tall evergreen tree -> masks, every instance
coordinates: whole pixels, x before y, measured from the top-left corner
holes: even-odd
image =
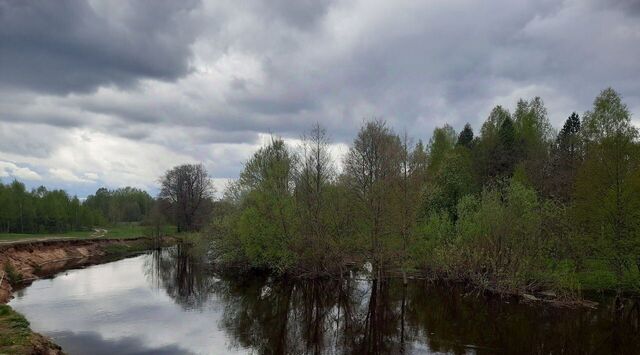
[[[463,129],[460,133],[458,137],[457,145],[462,146],[467,148],[471,148],[473,141],[474,138],[474,134],[470,124],[466,123]]]
[[[545,189],[545,193],[564,202],[568,202],[573,192],[573,188],[577,171],[582,159],[583,154],[580,133],[581,125],[579,117],[577,113],[573,112],[565,122],[556,139],[549,164],[550,168],[548,179]]]

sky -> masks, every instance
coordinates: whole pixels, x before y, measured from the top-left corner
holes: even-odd
[[[382,118],[397,132],[407,132],[415,140],[428,141],[434,128],[448,123],[459,131],[469,121],[477,132],[493,106],[500,105],[512,109],[519,98],[543,97],[553,126],[559,127],[572,111],[584,113],[601,90],[610,86],[619,91],[637,123],[640,110],[640,0],[565,0],[509,1],[432,0],[428,1],[386,0],[202,0],[68,1],[0,0],[0,180],[6,183],[16,178],[31,187],[43,185],[86,197],[100,187],[134,186],[156,194],[161,173],[182,163],[204,163],[219,191],[242,170],[243,164],[272,134],[294,143],[317,121],[328,131],[336,159],[345,152],[364,120]]]

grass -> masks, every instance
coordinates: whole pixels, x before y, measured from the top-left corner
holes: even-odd
[[[0,233],[0,242],[23,241],[43,239],[58,239],[62,238],[73,239],[85,239],[95,237],[96,233],[92,231],[74,231],[63,233],[39,234],[2,233]],[[132,223],[122,223],[117,225],[101,228],[107,230],[107,233],[102,238],[121,238],[125,239],[130,238],[134,238],[146,236],[150,234],[148,227]],[[165,235],[175,234],[176,230],[175,226],[166,226],[163,231]]]
[[[29,323],[24,316],[14,311],[12,308],[7,305],[0,305],[0,354],[23,354],[29,352],[32,333],[29,327]]]
[[[5,241],[31,240],[38,239],[46,239],[69,238],[80,239],[89,238],[94,231],[73,231],[65,233],[60,233],[40,234],[42,233],[34,234],[8,233],[0,233],[0,242]]]

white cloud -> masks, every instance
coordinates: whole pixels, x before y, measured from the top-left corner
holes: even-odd
[[[22,180],[42,180],[42,177],[36,172],[27,167],[21,167],[11,162],[5,161],[0,160],[0,177],[7,178],[14,178]]]
[[[52,178],[60,180],[65,182],[86,183],[90,183],[94,181],[79,177],[71,171],[63,168],[49,168],[49,174]]]

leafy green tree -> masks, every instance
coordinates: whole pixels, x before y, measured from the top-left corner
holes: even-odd
[[[445,159],[448,153],[454,149],[457,140],[455,130],[447,124],[442,127],[438,127],[434,129],[432,136],[429,142],[429,162],[427,170],[428,175],[433,178],[439,170],[442,163]]]
[[[345,160],[345,169],[346,181],[354,203],[354,207],[358,214],[357,218],[358,228],[357,237],[368,241],[369,246],[367,253],[376,270],[394,259],[392,250],[398,228],[397,223],[400,210],[396,203],[401,168],[402,146],[400,138],[381,121],[372,121],[366,123],[360,130]]]
[[[114,190],[109,190],[106,188],[99,188],[94,195],[88,196],[85,202],[86,205],[100,211],[104,217],[108,219],[110,223],[125,222],[141,222],[150,211],[154,202],[152,197],[145,191],[130,187],[125,187]]]
[[[415,183],[422,186],[426,180],[429,161],[428,153],[422,141],[423,140],[418,140],[409,157],[410,161],[410,169],[412,173],[411,175],[416,181]]]
[[[423,217],[432,215],[434,213],[446,212],[455,221],[457,218],[456,206],[461,198],[469,194],[476,192],[475,182],[470,152],[462,146],[458,146],[453,150],[448,153],[434,177],[427,186],[425,205],[423,211]]]
[[[245,256],[253,266],[270,268],[275,270],[284,271],[295,263],[294,254],[291,249],[296,235],[294,200],[293,195],[296,158],[282,139],[273,139],[268,145],[259,149],[245,165],[238,182],[243,197],[240,202],[242,207],[237,223],[234,228],[241,242],[242,249]]]
[[[515,140],[517,147],[515,154],[516,163],[525,175],[525,180],[529,181],[538,191],[543,191],[546,182],[549,177],[548,164],[554,134],[552,126],[548,118],[546,109],[543,102],[538,96],[529,101],[519,100],[513,116],[515,132]]]
[[[634,261],[640,270],[640,152],[638,144],[638,129],[632,125],[628,109],[619,96],[613,89],[608,88],[601,92],[594,102],[592,110],[583,115],[582,130],[586,153],[585,161],[578,174],[574,199],[575,203],[576,222],[593,249],[593,255],[608,258],[620,282],[624,273]]]
[[[500,138],[499,132],[506,120],[511,120],[511,114],[501,106],[496,106],[492,110],[487,119],[482,125],[480,137],[474,147],[473,154],[473,159],[479,185],[483,186],[489,183],[502,174],[504,169],[504,150]]]

